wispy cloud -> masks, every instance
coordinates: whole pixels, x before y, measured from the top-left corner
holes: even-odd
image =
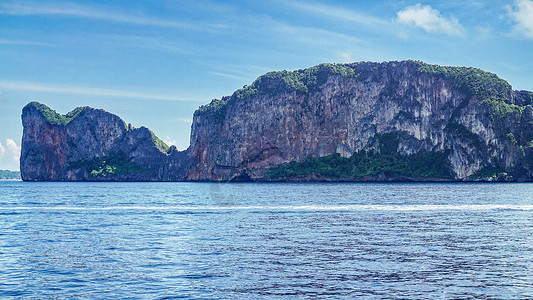
[[[19,163],[21,148],[22,147],[18,146],[14,140],[8,138],[5,145],[0,142],[0,169],[19,170]]]
[[[339,42],[348,43],[348,42],[357,44],[366,43],[366,42],[353,36],[329,30],[304,26],[297,26],[275,21],[272,24],[272,29],[277,31],[287,36],[290,40],[305,44],[324,47],[338,47]]]
[[[509,8],[509,14],[512,19],[516,22],[514,29],[514,33],[518,35],[524,36],[527,38],[533,38],[533,1],[529,0],[519,0],[514,3],[516,4],[513,8]]]
[[[192,123],[193,120],[190,118],[178,118],[177,121],[187,123]]]
[[[244,80],[248,80],[248,78],[246,77],[236,75],[225,73],[210,71],[207,73],[222,77],[233,79]]]
[[[177,39],[167,40],[161,37],[139,34],[117,34],[97,33],[87,32],[82,35],[56,34],[48,34],[44,37],[47,41],[37,41],[16,39],[0,39],[0,45],[40,46],[45,47],[59,47],[86,48],[92,46],[96,43],[100,46],[147,49],[188,55],[194,55],[197,47],[193,44],[184,40]],[[16,36],[17,32],[11,34]]]
[[[365,25],[370,26],[386,25],[388,21],[375,17],[359,12],[335,6],[312,2],[294,1],[283,1],[282,3],[298,10],[301,12],[304,12],[316,15],[322,17],[326,17],[338,20],[351,22]]]
[[[186,29],[203,30],[207,28],[195,25],[190,22],[182,22],[174,20],[166,20],[158,18],[138,15],[127,14],[116,11],[112,11],[99,7],[95,7],[66,2],[60,3],[26,2],[20,3],[3,3],[0,14],[9,15],[54,15],[71,16],[83,18],[102,20],[112,22],[129,24],[134,25],[148,26],[167,27]]]
[[[215,70],[217,70],[212,73],[219,73],[213,75],[223,74],[227,74],[227,70],[231,70],[231,75],[237,76],[243,79],[249,80],[254,79],[258,76],[262,74],[266,73],[273,70],[270,68],[265,66],[261,66],[246,64],[230,64],[226,62],[217,61],[213,61],[193,59],[192,61],[197,64],[202,65]]]
[[[48,84],[33,82],[0,80],[0,88],[7,90],[31,91],[66,94],[71,94],[108,97],[151,100],[178,101],[200,102],[206,99],[202,99],[183,98],[170,94],[164,94],[127,90],[115,89],[95,88],[79,86]]]
[[[21,45],[36,46],[55,47],[56,45],[48,43],[37,42],[33,41],[16,40],[12,40],[0,39],[0,44],[9,45]]]
[[[178,53],[185,54],[194,54],[193,47],[191,44],[184,41],[177,42],[173,41],[167,41],[161,38],[144,36],[138,35],[109,35],[102,34],[98,35],[94,35],[94,38],[100,41],[104,41],[112,45],[117,43],[123,46],[165,51]],[[79,44],[83,41],[81,41],[77,44]]]
[[[399,23],[421,28],[428,32],[433,32],[456,36],[461,36],[465,34],[463,28],[457,19],[453,16],[447,17],[442,16],[440,12],[428,5],[419,4],[409,6],[402,10],[397,12],[397,22]]]

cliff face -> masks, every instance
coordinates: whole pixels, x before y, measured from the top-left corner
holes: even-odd
[[[381,63],[323,64],[305,70],[273,72],[264,75],[231,95],[201,107],[194,113],[190,148],[181,152],[167,147],[146,128],[135,129],[128,126],[118,117],[103,111],[89,108],[79,108],[64,116],[57,115],[44,105],[32,102],[23,109],[24,135],[22,145],[21,170],[23,180],[214,180],[218,181],[239,180],[533,180],[533,92],[513,91],[509,84],[494,74],[473,68],[443,67],[412,61]]]
[[[36,181],[82,181],[86,180],[117,181],[121,180],[134,181],[156,181],[183,180],[186,160],[185,153],[177,151],[175,147],[168,147],[162,142],[147,128],[133,128],[117,116],[104,111],[86,107],[78,108],[65,116],[59,115],[46,106],[38,103],[32,102],[23,108],[22,119],[24,130],[22,143],[21,164],[21,175],[23,180]]]
[[[269,170],[278,165],[293,162],[301,162],[310,157],[322,157],[337,153],[346,158],[359,153],[381,153],[383,145],[393,138],[392,149],[403,157],[420,153],[438,153],[445,155],[450,173],[442,178],[457,180],[509,176],[527,181],[532,178],[532,133],[531,92],[514,92],[508,83],[493,74],[476,69],[432,66],[420,62],[406,61],[383,63],[362,63],[342,65],[320,65],[309,69],[290,72],[273,72],[258,78],[253,84],[235,92],[232,96],[213,101],[210,105],[202,107],[195,113],[192,127],[190,152],[196,160],[186,176],[193,180],[227,180],[243,178],[277,180],[294,175],[324,175],[296,165],[288,172],[270,176]],[[385,167],[384,172],[343,173],[342,177],[334,172],[322,172],[332,180],[386,180],[404,176],[401,171],[391,174]],[[307,165],[317,161],[309,160]]]

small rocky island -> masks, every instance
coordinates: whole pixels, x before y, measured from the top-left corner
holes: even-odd
[[[32,101],[22,110],[23,134],[21,160],[21,178],[27,181],[529,181],[533,180],[533,92],[515,91],[508,82],[491,73],[475,68],[431,65],[419,61],[381,62],[365,62],[342,64],[322,64],[304,70],[270,72],[232,94],[200,107],[194,114],[189,148],[183,151],[168,146],[146,127],[134,128],[117,116],[102,110],[80,106],[64,116],[42,104]]]

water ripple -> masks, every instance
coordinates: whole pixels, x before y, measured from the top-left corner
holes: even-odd
[[[533,299],[533,186],[529,184],[241,184],[163,183],[19,183],[0,184],[0,298],[185,298],[189,299],[234,298],[414,298],[419,299],[464,298]]]

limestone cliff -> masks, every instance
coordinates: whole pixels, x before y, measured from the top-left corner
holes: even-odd
[[[181,158],[186,154],[177,151],[175,147],[169,147],[160,140],[147,127],[133,128],[117,116],[104,111],[87,107],[77,108],[66,115],[60,115],[43,104],[33,102],[23,107],[22,120],[24,129],[22,142],[21,165],[21,175],[23,180],[30,181],[84,181],[88,180],[109,181],[158,181],[183,180],[186,160]]]
[[[386,159],[418,158],[402,162],[410,165],[421,160],[416,154],[432,154],[445,156],[440,167],[448,168],[449,172],[433,172],[444,180],[508,179],[527,180],[533,178],[532,153],[533,139],[532,92],[513,91],[509,84],[494,74],[473,68],[435,66],[415,61],[381,63],[323,64],[308,69],[289,72],[272,72],[258,78],[253,84],[235,92],[232,96],[213,101],[195,112],[192,128],[190,150],[195,162],[186,177],[193,180],[229,180],[233,179],[302,180],[441,180],[432,176],[417,176],[415,172],[407,173],[386,167],[374,171],[376,165],[360,166],[358,158],[362,152],[371,165]],[[355,161],[336,159],[333,165],[312,158],[328,156],[336,153],[345,158],[355,156]],[[387,144],[400,156],[385,156],[383,146]],[[275,172],[268,172],[277,165],[303,161],[307,163],[278,167]],[[338,164],[347,165],[359,171],[342,170]]]
[[[494,74],[473,68],[435,66],[416,61],[380,63],[324,64],[302,70],[267,73],[231,95],[201,107],[194,113],[190,147],[182,153],[173,148],[168,149],[146,128],[135,129],[128,126],[119,118],[106,112],[89,108],[79,108],[63,117],[43,105],[32,102],[23,109],[24,136],[22,145],[21,172],[24,180],[249,180],[533,180],[533,92],[513,91],[509,84]]]

